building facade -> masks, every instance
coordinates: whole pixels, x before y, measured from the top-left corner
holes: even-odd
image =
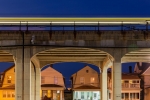
[[[54,100],[64,100],[64,88],[65,90],[64,78],[62,74],[51,67],[46,68],[45,70],[41,71],[41,99],[45,99],[44,98],[46,95],[49,99]]]
[[[121,97],[122,95],[121,99],[122,98],[121,100],[139,100],[141,99],[140,94],[141,96],[141,91],[142,89],[140,87],[140,83],[141,79],[139,78],[137,74],[131,73],[122,73],[122,81],[121,79],[122,88],[121,93],[122,93]],[[112,96],[112,85],[111,74],[108,74],[108,78],[109,82],[108,83],[108,87],[110,92],[109,97],[109,99],[112,99],[111,94]]]
[[[88,66],[86,66],[74,74],[73,74],[71,78],[72,82],[73,98],[73,100],[100,100],[101,96],[100,89],[101,84],[100,81],[100,77],[99,73],[90,67]],[[122,85],[122,91],[121,89],[122,95],[121,100],[140,100],[141,91],[142,89],[140,87],[141,80],[138,76],[137,74],[131,73],[126,74],[122,73],[122,81],[121,79]],[[107,96],[108,100],[112,100],[112,84],[111,73],[108,73],[107,84],[106,82],[108,89],[107,87],[108,94]]]
[[[99,82],[100,84],[99,76],[98,72],[91,68],[92,67],[86,66],[71,76],[72,84],[73,96],[73,100],[100,100],[100,86]]]
[[[0,92],[0,100],[15,100],[15,66],[14,65],[12,66],[3,72],[0,77],[1,77],[1,81]]]
[[[141,88],[144,90],[140,93],[143,95],[141,95],[143,100],[149,100],[150,96],[150,63],[147,63],[140,62],[136,63],[136,65],[134,71],[135,73],[139,74],[139,75],[141,79]]]
[[[46,97],[52,100],[65,100],[63,99],[64,97],[64,88],[65,90],[64,78],[61,73],[57,71],[51,67],[46,68],[45,70],[41,71],[41,94],[40,92],[41,99],[44,99],[45,96],[48,96]],[[15,100],[15,66],[13,65],[2,73],[1,72],[0,78],[1,76],[0,81],[0,100]]]

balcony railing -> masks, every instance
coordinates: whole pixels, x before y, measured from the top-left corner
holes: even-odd
[[[122,83],[122,88],[140,88],[140,84],[138,83]]]

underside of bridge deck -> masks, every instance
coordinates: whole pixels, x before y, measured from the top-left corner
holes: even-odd
[[[147,49],[143,49],[130,52],[126,54],[125,55],[124,57],[123,55],[122,62],[122,63],[129,62],[148,62],[149,64],[150,60],[150,48],[145,48]]]
[[[45,61],[45,65],[51,63],[66,62],[83,62],[93,64],[97,66],[96,62],[100,62],[105,60],[104,59],[108,56],[109,56],[109,54],[103,51],[93,49],[85,48],[73,48],[69,47],[71,48],[67,47],[69,48],[62,48],[52,49],[44,51],[41,52],[36,55],[36,56],[39,61],[44,63]],[[41,67],[43,67],[42,65]]]

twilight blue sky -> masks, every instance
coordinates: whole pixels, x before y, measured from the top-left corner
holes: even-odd
[[[68,86],[69,88],[71,84],[69,80],[70,80],[71,75],[83,68],[83,67],[87,65],[94,69],[95,70],[99,73],[99,71],[98,67],[90,64],[82,63],[76,62],[78,63],[71,62],[67,62],[65,63],[58,63],[53,65],[54,69],[55,69],[62,73],[65,78],[67,88]],[[129,72],[128,68],[130,67],[128,66],[132,66],[132,69],[134,69],[135,63],[123,63],[122,66],[122,72],[127,73]],[[14,64],[12,63],[7,63],[1,62],[0,65],[0,72],[1,72],[5,70]],[[47,67],[49,66],[45,66],[45,68]]]
[[[0,16],[9,16],[7,17],[13,16],[17,16],[15,17],[22,16],[31,17],[33,16],[38,17],[36,16],[51,17],[149,17],[150,15],[149,7],[150,3],[150,1],[148,0],[0,0]]]
[[[150,9],[149,11],[150,0],[0,0],[0,17],[150,17]],[[70,63],[65,63],[61,64],[55,64],[54,67],[55,68],[64,74],[64,76],[68,78],[68,77],[76,71],[82,68],[85,64],[78,63],[74,64]],[[0,63],[0,66],[4,66],[0,68],[0,72],[7,68],[13,64]],[[123,70],[124,72],[128,72],[128,68],[124,68],[126,67],[135,65],[135,63],[131,63],[127,64],[123,64]],[[94,67],[92,68],[96,68],[98,67]]]

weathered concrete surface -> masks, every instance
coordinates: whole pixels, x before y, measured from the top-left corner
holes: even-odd
[[[28,100],[35,99],[39,98],[40,83],[39,73],[33,74],[34,73],[31,69],[31,60],[36,66],[37,70],[46,64],[62,62],[71,61],[85,62],[97,65],[99,61],[103,61],[108,55],[112,58],[114,62],[114,66],[112,66],[113,70],[112,79],[114,79],[113,84],[113,93],[114,91],[113,100],[120,100],[121,96],[121,62],[134,61],[142,61],[148,62],[149,60],[150,48],[149,50],[150,44],[150,35],[144,35],[142,31],[126,31],[124,34],[119,31],[102,31],[100,35],[95,31],[78,31],[75,37],[72,31],[64,31],[66,32],[58,31],[54,31],[51,33],[48,31],[29,31],[28,33],[24,33],[25,38],[24,57],[24,63],[22,62],[23,57],[22,52],[23,52],[22,43],[23,43],[22,38],[22,32],[16,31],[0,31],[0,51],[7,51],[5,52],[0,52],[0,60],[7,61],[11,61],[9,62],[15,61],[16,67],[16,100]],[[34,77],[39,78],[36,80],[36,84],[35,88],[31,88],[31,86],[35,86],[31,82],[35,83]],[[103,95],[103,99],[107,98],[105,94]],[[106,75],[102,74],[104,79]],[[36,92],[32,93],[30,92],[35,90]],[[53,56],[53,59],[50,58]],[[24,69],[22,66],[24,65]],[[50,55],[49,56],[44,55]],[[105,92],[107,91],[102,91]]]

